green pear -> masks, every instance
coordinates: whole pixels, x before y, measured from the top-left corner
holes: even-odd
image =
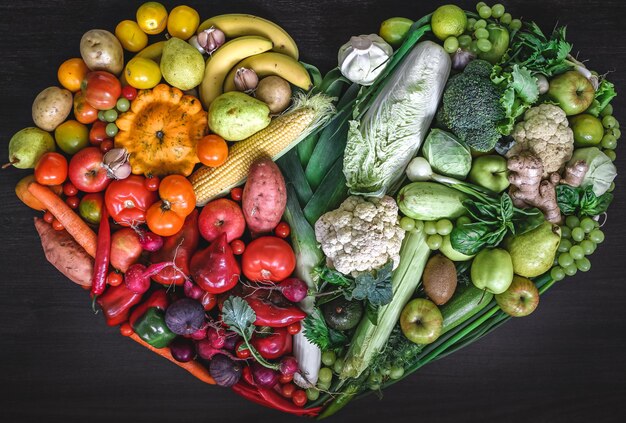
[[[46,153],[55,151],[56,148],[55,141],[51,134],[36,127],[27,127],[15,133],[9,142],[9,162],[5,167],[11,165],[21,169],[34,168],[41,156]]]
[[[561,239],[561,231],[559,226],[545,220],[540,226],[526,233],[511,237],[506,243],[506,248],[509,252],[511,256],[515,273],[521,276],[529,278],[538,276],[549,270],[553,265],[554,261]]]
[[[220,95],[210,104],[208,112],[208,125],[211,130],[228,141],[240,141],[250,136],[268,126],[271,121],[270,110],[266,103],[244,93],[236,91],[231,91]]]
[[[160,68],[163,78],[171,85],[184,91],[189,90],[199,85],[203,79],[205,67],[205,62],[201,53],[194,47],[190,44],[176,37],[171,37],[164,45],[160,64]]]

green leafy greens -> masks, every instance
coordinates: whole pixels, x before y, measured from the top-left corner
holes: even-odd
[[[614,84],[610,82],[604,77],[600,82],[596,91],[594,100],[592,104],[585,112],[593,115],[597,117],[612,100],[617,94],[614,87]]]
[[[307,340],[318,347],[322,350],[326,350],[343,346],[350,340],[341,332],[328,327],[318,307],[316,309],[304,319],[302,325],[303,329],[303,333]]]
[[[568,185],[562,184],[557,186],[556,190],[557,194],[557,202],[562,213],[566,215],[575,215],[594,216],[605,212],[613,199],[613,194],[607,192],[597,197],[593,190],[593,186],[589,185],[585,187],[572,187]]]

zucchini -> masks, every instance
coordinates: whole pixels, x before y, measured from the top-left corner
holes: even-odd
[[[442,333],[447,332],[470,318],[487,306],[493,298],[493,294],[477,288],[471,283],[466,286],[460,285],[454,295],[447,303],[439,308],[443,317],[443,322]]]

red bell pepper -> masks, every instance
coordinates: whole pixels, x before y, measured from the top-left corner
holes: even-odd
[[[166,262],[174,260],[176,265],[184,274],[171,266],[167,267],[152,277],[153,280],[166,286],[183,284],[186,276],[190,275],[189,265],[192,255],[197,249],[200,237],[198,227],[198,210],[194,209],[192,213],[187,216],[182,229],[176,234],[165,239],[163,247],[159,250],[151,254],[150,259],[152,263]]]
[[[132,307],[140,302],[142,295],[134,292],[127,288],[125,282],[117,286],[112,286],[107,289],[103,295],[97,297],[96,301],[103,311],[108,326],[116,326],[127,321]]]
[[[255,333],[251,339],[251,344],[259,353],[264,358],[270,360],[279,358],[292,353],[292,335],[289,334],[286,327],[281,328],[274,328],[272,332],[268,334],[259,333]]]
[[[163,289],[159,289],[151,294],[148,298],[132,310],[129,317],[128,321],[131,326],[134,326],[135,322],[146,313],[149,308],[155,307],[161,310],[165,310],[170,302],[167,292]]]
[[[254,323],[257,326],[266,326],[276,328],[286,327],[296,322],[298,322],[306,318],[307,314],[297,306],[291,303],[280,303],[275,295],[270,295],[269,299],[262,297],[262,294],[253,294],[244,298],[256,314],[256,319]]]

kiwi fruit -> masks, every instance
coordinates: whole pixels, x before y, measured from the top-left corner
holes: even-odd
[[[435,304],[440,305],[445,304],[453,295],[457,286],[457,275],[456,268],[453,262],[442,254],[436,254],[429,259],[424,269],[423,276],[423,286],[426,294]]]

